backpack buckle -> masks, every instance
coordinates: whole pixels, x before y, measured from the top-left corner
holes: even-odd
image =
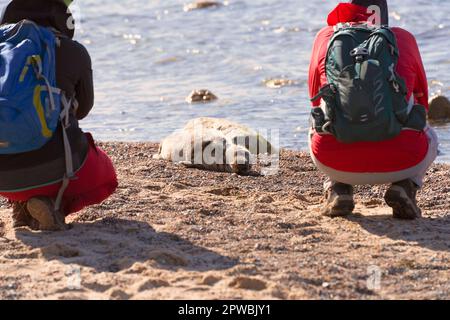
[[[317,133],[322,134],[326,134],[326,133],[330,134],[331,132],[330,128],[332,124],[332,122],[327,119],[325,114],[321,107],[313,107],[311,111],[311,115],[310,118],[312,127]]]
[[[367,48],[359,47],[358,47],[354,49],[350,52],[351,57],[352,56],[365,55],[369,55],[369,52]]]
[[[368,56],[369,54],[369,52],[367,48],[362,47],[358,47],[354,49],[350,52],[350,54],[352,57],[359,56]]]
[[[354,49],[350,52],[350,56],[355,57],[355,60],[360,63],[361,62],[363,61],[365,57],[369,55],[369,52],[367,48],[362,47],[358,47]]]
[[[329,96],[332,96],[337,93],[337,88],[332,84],[328,84],[322,87],[317,95],[310,99],[311,102],[314,102],[321,98]]]
[[[394,89],[396,92],[397,93],[401,92],[400,91],[400,87],[399,84],[395,81],[393,81],[393,85]]]

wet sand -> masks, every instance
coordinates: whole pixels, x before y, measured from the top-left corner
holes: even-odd
[[[157,150],[157,144],[131,143],[102,143],[102,147],[111,155],[117,167],[120,183],[117,193],[101,205],[90,208],[70,218],[73,229],[60,233],[33,232],[26,228],[12,230],[9,210],[4,202],[0,210],[0,299],[255,299],[450,299],[450,293],[450,166],[435,165],[428,175],[425,188],[419,193],[419,202],[424,212],[424,218],[416,221],[397,221],[392,218],[390,209],[381,201],[385,187],[359,188],[356,196],[358,204],[355,214],[346,218],[330,219],[319,215],[323,176],[317,172],[306,153],[282,151],[280,174],[273,176],[241,176],[189,169],[151,158]]]

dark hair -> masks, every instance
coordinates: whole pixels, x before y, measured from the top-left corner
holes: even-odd
[[[72,1],[62,0],[13,0],[6,6],[1,20],[1,24],[12,23],[17,23],[23,19],[31,20],[42,26],[54,28],[68,37],[73,39],[74,33],[74,28],[71,27],[69,22],[73,22],[73,17],[68,5]]]
[[[374,5],[379,7],[381,11],[381,24],[384,25],[389,25],[389,17],[387,0],[351,0],[350,2],[353,4],[361,6],[368,7],[367,8]]]

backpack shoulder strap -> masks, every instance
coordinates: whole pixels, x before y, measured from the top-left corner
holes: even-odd
[[[373,33],[374,31],[375,30],[368,25],[366,24],[352,24],[348,23],[344,24],[340,23],[334,27],[334,33],[330,40],[329,41],[328,45],[328,49],[330,49],[330,47],[333,43],[337,37],[344,36],[348,36],[353,37],[355,41],[357,40],[353,33],[356,31],[365,32],[369,34]]]
[[[60,117],[60,122],[62,127],[63,141],[65,160],[66,173],[65,174],[62,181],[62,184],[58,192],[55,202],[55,210],[59,210],[61,206],[64,194],[70,182],[75,177],[71,145],[66,131],[70,125],[69,121],[70,111],[72,104],[72,99],[68,99],[64,93],[61,95],[62,111]]]
[[[70,39],[66,35],[55,28],[51,27],[48,29],[55,35],[56,41],[57,46],[60,47],[61,43],[61,39]]]
[[[382,26],[374,31],[370,36],[370,37],[377,36],[381,36],[385,38],[389,44],[390,46],[392,56],[393,55],[399,55],[399,52],[396,37],[394,33],[390,28],[386,26]]]

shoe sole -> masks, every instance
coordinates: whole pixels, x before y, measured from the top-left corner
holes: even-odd
[[[13,224],[13,226],[11,226],[15,229],[16,228],[26,227],[30,225],[26,222],[20,221],[14,221]]]
[[[336,217],[341,217],[350,215],[353,211],[355,207],[355,204],[352,196],[346,196],[342,195],[344,196],[338,196],[333,202],[333,203],[327,205],[322,211],[322,215],[333,218]]]
[[[393,208],[393,214],[395,218],[403,220],[413,220],[421,217],[421,211],[408,196],[402,187],[396,186],[391,186],[386,193],[385,197],[385,201],[389,207]]]
[[[57,215],[57,213],[53,210],[49,210],[48,205],[44,201],[37,199],[30,199],[27,203],[27,208],[31,216],[39,222],[39,229],[46,231],[58,231],[67,230],[67,225],[63,222],[59,220],[61,220]]]

